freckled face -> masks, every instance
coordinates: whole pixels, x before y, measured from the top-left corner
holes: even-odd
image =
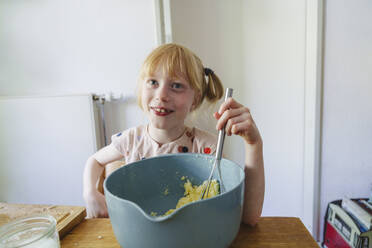
[[[162,73],[162,71],[158,69],[152,77],[145,77],[142,88],[142,105],[150,120],[150,125],[156,128],[169,130],[175,128],[183,127],[185,119],[193,106],[195,93],[187,81],[183,77],[171,78],[167,75]]]

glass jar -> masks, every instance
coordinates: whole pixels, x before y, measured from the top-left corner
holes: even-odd
[[[0,248],[60,248],[59,239],[58,233],[56,229],[56,221],[53,216],[47,215],[37,215],[15,220],[0,227]]]

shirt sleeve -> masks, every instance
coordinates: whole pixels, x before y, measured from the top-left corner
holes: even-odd
[[[131,134],[130,130],[126,130],[115,134],[111,136],[111,143],[110,145],[114,147],[117,150],[124,156],[126,155],[126,151],[128,150],[128,145],[130,141]]]

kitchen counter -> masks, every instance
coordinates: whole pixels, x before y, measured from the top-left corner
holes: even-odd
[[[250,227],[246,225],[242,224],[235,240],[231,245],[230,248],[251,248],[274,247],[287,247],[315,248],[319,247],[299,218],[289,217],[262,217],[259,222],[255,227]],[[86,219],[78,225],[68,234],[61,240],[61,248],[74,248],[78,247],[83,248],[120,248],[120,246],[116,240],[109,219]]]

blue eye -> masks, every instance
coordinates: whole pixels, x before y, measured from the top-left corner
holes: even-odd
[[[176,89],[180,89],[184,86],[180,83],[172,83],[172,88]]]
[[[155,86],[159,83],[155,80],[149,80],[147,83],[152,86]]]

